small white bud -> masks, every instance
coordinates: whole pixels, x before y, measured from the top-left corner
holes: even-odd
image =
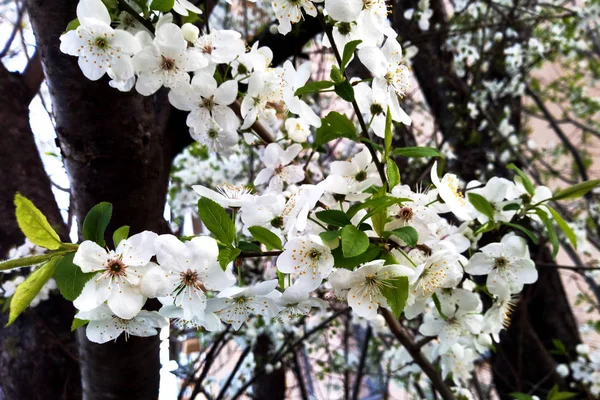
[[[199,28],[194,25],[190,23],[185,23],[181,28],[181,30],[186,41],[190,42],[191,43],[195,42],[198,38],[200,33]]]
[[[559,376],[563,377],[563,378],[568,376],[569,374],[569,369],[567,365],[565,364],[560,364],[556,367],[556,371]]]

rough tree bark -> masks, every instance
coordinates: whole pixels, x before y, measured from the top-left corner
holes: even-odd
[[[178,146],[176,134],[169,131],[171,110],[164,95],[145,97],[132,93],[121,93],[109,86],[106,78],[96,82],[89,81],[81,74],[75,58],[62,54],[59,49],[59,37],[70,20],[75,17],[77,0],[29,1],[29,12],[53,102],[59,142],[72,187],[74,211],[80,227],[87,212],[100,201],[109,201],[114,205],[113,217],[107,233],[108,238],[120,225],[130,225],[132,234],[145,230],[166,234],[169,229],[163,215],[172,158]],[[79,339],[83,393],[83,399],[157,399],[159,379],[158,337],[144,338],[131,337],[126,343],[122,337],[115,343],[100,345],[89,342],[80,328]]]
[[[0,329],[0,399],[77,399],[81,397],[80,379],[75,335],[69,332],[74,313],[72,305],[60,296],[53,296],[34,308],[27,310],[10,327]],[[67,232],[51,190],[50,181],[44,169],[29,123],[29,104],[37,89],[27,86],[23,76],[8,72],[0,63],[0,119],[1,123],[0,148],[0,180],[3,186],[0,195],[0,259],[5,258],[10,248],[20,245],[25,241],[15,219],[13,199],[17,191],[29,198],[43,211],[62,238],[66,239]],[[7,314],[3,314],[0,323],[3,327],[7,321]]]

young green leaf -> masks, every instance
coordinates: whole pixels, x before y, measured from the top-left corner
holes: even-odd
[[[346,258],[343,254],[342,246],[338,246],[336,249],[332,250],[332,254],[334,258],[336,268],[342,268],[350,270],[354,269],[358,265],[371,261],[378,257],[380,253],[380,248],[372,244],[371,244],[367,250],[363,253],[355,257]]]
[[[18,285],[10,303],[10,312],[7,326],[11,325],[16,319],[28,306],[52,276],[56,268],[57,264],[61,261],[62,257],[55,257],[45,264],[36,270],[30,275],[19,285]]]
[[[398,148],[393,151],[394,156],[395,155],[412,158],[431,157],[442,157],[442,155],[437,149],[429,147],[405,147],[403,148]]]
[[[218,257],[218,261],[223,270],[225,270],[228,264],[235,260],[240,254],[241,253],[240,249],[236,248],[229,247],[225,247],[220,249]]]
[[[111,203],[105,202],[101,202],[93,207],[88,213],[83,223],[83,235],[85,240],[90,240],[95,242],[103,248],[106,244],[104,237],[106,229],[112,216],[113,207]]]
[[[321,239],[325,242],[328,242],[339,238],[342,231],[338,230],[334,230],[336,231],[325,231],[320,233],[319,235]]]
[[[552,257],[555,258],[558,253],[559,247],[559,243],[557,234],[553,224],[546,213],[542,210],[538,208],[535,211],[540,218],[544,224],[546,228],[550,242],[553,248]]]
[[[77,17],[68,23],[64,33],[69,32],[67,31],[75,30],[80,26],[80,22]]]
[[[387,110],[385,126],[385,133],[384,140],[385,150],[384,155],[386,158],[389,157],[390,151],[391,151],[393,135],[393,130],[391,110],[389,106],[388,106]]]
[[[256,243],[244,241],[240,241],[237,246],[241,251],[246,252],[250,252],[261,253],[262,251],[259,245],[256,244]]]
[[[122,226],[116,230],[113,234],[113,242],[115,249],[116,249],[121,241],[127,239],[129,235],[130,227],[126,225]]]
[[[71,253],[64,256],[60,262],[58,263],[54,272],[53,277],[61,294],[66,300],[71,301],[75,300],[81,293],[85,284],[98,273],[84,273],[79,266],[73,264],[74,253]]]
[[[531,181],[527,175],[520,169],[512,163],[507,166],[508,169],[514,170],[521,179],[521,181],[524,187],[531,197],[535,194],[535,190],[533,185]]]
[[[89,320],[83,320],[75,318],[74,319],[72,323],[71,329],[71,333],[80,327],[87,325],[89,322]]]
[[[362,40],[355,40],[347,43],[344,48],[342,58],[341,67],[343,71],[350,61],[357,47],[361,42],[362,44]]]
[[[577,248],[577,239],[575,233],[565,220],[561,216],[558,212],[551,207],[547,206],[547,208],[550,212],[552,216],[567,238],[576,250]]]
[[[381,293],[385,298],[395,317],[399,318],[405,307],[408,296],[409,285],[407,277],[398,277],[386,281],[385,285],[381,286]]]
[[[520,225],[508,222],[503,222],[503,224],[519,230],[525,233],[534,244],[538,244],[539,242],[538,238],[536,234],[530,230]]]
[[[351,102],[355,100],[354,90],[353,86],[346,80],[345,81],[335,84],[335,92],[339,97],[348,102]]]
[[[286,275],[278,270],[276,271],[277,275],[278,283],[279,285],[282,290],[285,290],[285,279]]]
[[[300,96],[313,93],[319,92],[334,86],[336,84],[331,81],[314,81],[306,84],[295,91],[295,96]]]
[[[386,170],[390,192],[396,185],[400,184],[400,174],[399,169],[395,161],[390,158],[386,158]]]
[[[265,245],[268,250],[276,249],[281,251],[283,248],[281,239],[275,234],[269,230],[263,227],[259,226],[253,226],[248,229],[254,238]]]
[[[367,250],[369,246],[369,239],[367,235],[362,231],[352,225],[346,225],[342,230],[341,234],[342,244],[342,248],[344,257],[349,258],[359,256]]]
[[[588,192],[600,184],[600,180],[590,180],[572,186],[568,188],[559,191],[549,200],[567,200],[579,198],[583,196]]]
[[[344,137],[344,138],[355,139],[356,137],[356,129],[353,123],[349,120],[347,116],[334,111],[331,111],[326,117],[322,118],[322,123],[321,127],[317,129],[315,140],[313,146],[318,147],[329,142],[329,141]]]
[[[503,207],[503,211],[517,211],[521,209],[521,205],[517,203],[512,203],[508,204]]]
[[[413,247],[417,246],[418,240],[418,234],[414,227],[409,226],[405,226],[394,230],[390,232],[390,235],[396,236],[404,241],[408,246]]]
[[[153,10],[159,11],[164,13],[168,12],[172,9],[173,9],[175,2],[175,0],[152,0],[152,1],[150,5],[150,9]]]
[[[468,195],[469,202],[474,206],[476,210],[480,212],[489,218],[489,220],[493,221],[495,212],[494,208],[490,202],[484,197],[476,193],[469,192]]]
[[[203,197],[198,202],[198,210],[200,218],[209,231],[222,243],[229,246],[236,238],[236,233],[235,226],[225,209],[215,202],[207,198]]]
[[[46,218],[41,212],[30,200],[18,193],[15,196],[14,203],[16,207],[16,217],[19,227],[25,236],[34,244],[52,250],[58,249],[61,245],[61,241],[59,236],[51,226]]]
[[[343,227],[347,225],[351,224],[351,220],[346,213],[340,210],[327,210],[321,211],[316,213],[316,217],[321,221],[329,225],[339,227]]]
[[[344,81],[345,78],[344,77],[341,71],[338,67],[334,65],[331,70],[330,74],[330,78],[336,83],[340,83]]]
[[[395,204],[399,204],[407,202],[412,202],[412,200],[408,198],[399,198],[391,196],[383,196],[379,197],[375,197],[363,202],[356,203],[349,208],[347,212],[348,216],[351,218],[355,216],[357,212],[365,208],[374,209],[381,206],[389,207]]]
[[[534,398],[530,395],[523,393],[518,392],[514,392],[509,394],[513,399],[518,400],[533,400]]]

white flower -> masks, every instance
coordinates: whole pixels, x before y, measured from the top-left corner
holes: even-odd
[[[254,196],[243,204],[241,210],[241,218],[246,227],[257,226],[261,226],[271,230],[279,231],[284,226],[283,213],[286,202],[284,195],[263,195],[261,196]]]
[[[290,197],[286,203],[282,214],[283,218],[284,230],[289,235],[295,236],[296,231],[303,232],[306,228],[309,211],[313,209],[324,193],[324,181],[316,185],[304,184],[294,193]]]
[[[404,202],[400,205],[396,203],[388,208],[388,215],[393,219],[384,226],[387,231],[392,231],[407,226],[413,227],[417,231],[418,237],[418,244],[424,243],[430,236],[429,224],[435,224],[442,220],[432,208],[427,206],[432,200],[431,192],[425,193],[416,193],[412,191],[408,185],[398,185],[392,189],[392,195],[398,198],[404,198],[412,200]],[[404,241],[392,234],[391,239],[404,246]]]
[[[151,95],[163,86],[173,89],[188,83],[190,78],[188,73],[206,66],[208,62],[200,53],[187,49],[187,42],[184,38],[180,28],[176,25],[171,23],[165,23],[157,29],[155,38],[152,45],[147,46],[135,55],[132,60],[134,68],[138,75],[136,90],[143,95]]]
[[[151,257],[155,255],[154,242],[157,236],[154,232],[144,231],[120,242],[115,251],[108,251],[91,241],[84,241],[79,247],[72,262],[79,266],[84,273],[96,273],[96,275],[86,283],[79,297],[74,300],[74,306],[82,311],[90,311],[106,301],[111,311],[120,318],[129,319],[134,317],[141,309],[145,301],[145,296],[139,291],[139,285],[142,277],[148,270]]]
[[[459,383],[462,381],[467,382],[471,377],[471,373],[475,366],[475,362],[478,358],[478,354],[471,348],[467,348],[458,343],[457,343],[452,346],[450,350],[442,356],[441,360],[442,372],[442,376],[446,377],[450,374],[452,374],[452,379],[455,383]]]
[[[206,291],[213,290],[221,291],[235,284],[235,279],[224,272],[217,261],[219,250],[217,243],[214,239],[207,236],[196,237],[189,241],[184,243],[172,235],[160,235],[155,242],[156,255],[159,266],[154,267],[142,278],[140,289],[148,297],[169,297],[160,301],[165,304],[173,304],[183,309],[183,319],[190,320],[196,317],[203,320],[206,306]]]
[[[251,201],[252,198],[251,189],[242,184],[235,185],[227,184],[222,184],[215,187],[216,191],[207,188],[201,185],[193,185],[192,189],[201,196],[211,199],[223,207],[228,208],[241,208],[247,202]]]
[[[373,91],[369,85],[364,82],[359,82],[354,88],[356,101],[361,111],[365,116],[367,121],[372,121],[370,127],[377,136],[384,138],[387,112],[389,100],[389,96],[386,96],[385,93]],[[410,126],[412,121],[408,115],[404,114],[398,121]]]
[[[557,364],[556,370],[557,374],[563,378],[567,377],[568,376],[570,372],[567,364],[559,364],[558,366]]]
[[[301,290],[295,287],[291,287],[286,289],[278,300],[278,304],[281,309],[276,319],[284,323],[293,323],[303,316],[309,314],[312,308],[318,308],[324,311],[327,307],[327,303],[323,300],[309,296],[308,292]]]
[[[484,188],[480,188],[469,190],[469,192],[479,194],[488,200],[494,209],[494,221],[510,221],[516,212],[515,210],[509,211],[504,211],[503,207],[510,203],[516,203],[513,201],[505,201],[509,193],[513,193],[517,190],[514,183],[504,178],[493,177],[485,184]],[[487,222],[489,218],[485,215],[475,210],[477,214],[477,219],[482,223]],[[467,189],[480,186],[480,183],[476,181],[472,181],[467,185]]]
[[[216,312],[223,322],[228,323],[236,330],[253,315],[260,315],[268,319],[274,318],[279,313],[279,307],[277,304],[277,298],[282,294],[274,290],[277,285],[277,280],[263,281],[251,287],[233,287],[220,292],[217,297],[220,304]]]
[[[284,81],[283,92],[283,99],[289,111],[297,115],[311,125],[317,128],[321,126],[321,121],[311,107],[295,95],[295,91],[305,85],[310,77],[311,71],[311,63],[309,62],[304,63],[296,70],[291,62],[289,60],[284,63],[284,73],[283,77]]]
[[[410,118],[401,108],[398,101],[398,96],[404,96],[410,87],[410,70],[402,56],[402,48],[395,38],[388,38],[381,49],[371,46],[366,46],[358,50],[358,57],[363,64],[374,76],[372,87],[374,92],[383,94],[389,98],[389,103],[393,119],[405,123],[409,123]]]
[[[414,273],[413,269],[400,265],[384,265],[385,260],[376,260],[364,264],[359,268],[353,272],[348,270],[340,269],[333,272],[330,278],[330,282],[337,292],[348,290],[347,295],[347,300],[349,305],[353,310],[355,314],[366,319],[371,320],[377,316],[378,307],[388,307],[387,302],[381,291],[384,286],[392,287],[393,283],[389,282],[396,278],[404,276],[412,276]]]
[[[495,341],[499,343],[499,334],[502,329],[508,328],[510,321],[510,317],[517,301],[510,297],[505,298],[499,297],[486,312],[484,316],[484,322],[483,331],[491,334]]]
[[[279,193],[283,188],[284,183],[292,184],[300,182],[304,179],[304,171],[301,165],[289,165],[302,150],[301,144],[293,144],[284,151],[278,143],[272,143],[267,146],[261,159],[266,168],[260,171],[254,182],[255,185],[260,185],[269,182],[269,191]]]
[[[432,167],[430,176],[433,184],[438,190],[439,195],[444,202],[447,208],[461,220],[465,221],[472,220],[471,213],[474,212],[474,207],[464,198],[464,194],[460,191],[459,186],[460,181],[456,175],[452,174],[445,174],[440,181],[437,172],[437,160]]]
[[[295,118],[288,118],[285,123],[285,127],[289,138],[295,142],[302,143],[306,142],[308,137],[311,134],[309,125],[301,119]]]
[[[363,9],[364,1],[362,0],[326,0],[325,5],[325,9],[330,17],[338,21],[347,22],[353,22],[357,20],[359,15]]]
[[[323,280],[327,278],[331,272],[334,264],[334,260],[330,250],[323,243],[319,236],[313,235],[299,236],[287,242],[282,253],[277,260],[277,267],[280,272],[291,274],[300,274],[293,285],[308,292],[317,289]]]
[[[504,236],[500,243],[491,243],[481,248],[479,252],[473,255],[465,267],[466,272],[473,275],[488,275],[487,280],[487,287],[490,292],[503,298],[507,298],[512,293],[517,293],[522,290],[524,284],[530,284],[535,282],[538,277],[538,273],[535,267],[535,263],[531,259],[529,255],[529,250],[525,239],[511,233]]]
[[[198,14],[202,14],[202,10],[197,7],[192,3],[188,0],[175,0],[173,7],[173,11],[177,12],[179,14],[184,16],[188,16],[189,14],[188,10],[193,12],[194,13]]]
[[[203,55],[212,65],[217,64],[225,64],[231,62],[245,52],[245,46],[240,33],[232,30],[214,30],[209,34],[200,36],[194,43],[194,50],[203,54]]]
[[[276,16],[279,22],[278,31],[283,35],[285,35],[291,31],[291,23],[298,23],[302,17],[302,8],[309,15],[313,17],[317,17],[317,10],[310,0],[277,0],[271,2]],[[312,0],[316,2],[321,2],[324,0]]]
[[[216,122],[220,128],[227,132],[231,132],[235,134],[239,125],[239,120],[233,111],[228,106],[234,102],[237,96],[238,83],[234,80],[229,80],[218,86],[216,81],[211,75],[202,72],[196,73],[190,85],[184,85],[169,93],[169,99],[172,105],[181,110],[190,111],[187,118],[186,122],[189,127],[193,129],[195,133],[201,135],[209,133],[212,127],[211,121]]]
[[[278,103],[281,99],[281,88],[282,82],[280,69],[274,69],[265,72],[255,71],[248,80],[248,86],[247,93],[242,101],[241,108],[241,114],[244,119],[241,129],[247,129],[258,120],[268,120],[270,116],[269,114],[271,109],[269,103]]]
[[[372,157],[367,148],[363,148],[363,150],[357,154],[349,161],[335,161],[330,164],[330,174],[323,183],[329,192],[340,194],[355,194],[360,193],[372,185],[380,183],[380,179],[375,165],[372,161]]]
[[[80,25],[76,30],[71,30],[60,37],[61,42],[60,49],[63,53],[78,57],[78,63],[84,75],[91,80],[98,80],[110,69],[125,79],[133,78],[133,68],[131,62],[131,56],[139,50],[139,45],[133,36],[124,30],[114,29],[110,27],[111,19],[109,13],[101,0],[81,0],[77,7],[77,15]]]
[[[483,317],[480,313],[482,308],[482,304],[477,295],[463,289],[457,289],[447,294],[442,290],[438,296],[443,314],[445,318],[440,315],[436,309],[431,313],[425,314],[424,322],[419,328],[419,332],[426,336],[439,336],[440,344],[439,351],[440,355],[446,353],[454,343],[459,342],[463,336],[477,335],[481,332]]]
[[[156,328],[166,328],[169,324],[168,320],[157,312],[153,312],[142,310],[133,317],[129,319],[124,319],[115,315],[107,305],[102,304],[98,307],[89,311],[81,311],[75,315],[75,318],[90,321],[86,328],[86,337],[92,342],[101,344],[116,339],[125,331],[126,339],[129,335],[143,337],[153,336],[158,333]]]
[[[265,46],[259,48],[259,43],[257,40],[252,46],[252,48],[247,52],[238,56],[231,64],[232,73],[235,79],[243,83],[248,83],[248,76],[255,72],[265,73],[270,65],[273,58],[273,54],[271,49]]]

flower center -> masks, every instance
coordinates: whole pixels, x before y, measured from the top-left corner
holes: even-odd
[[[183,272],[180,274],[182,283],[186,286],[195,286],[195,285],[198,280],[198,273],[189,269],[187,271]]]
[[[496,268],[504,268],[508,265],[509,261],[506,257],[501,256],[494,259],[494,263]]]
[[[248,73],[248,69],[244,64],[240,63],[237,68],[237,72],[240,74],[244,75],[244,74]]]
[[[408,207],[404,207],[399,211],[399,215],[403,220],[407,221],[411,221],[414,215],[412,208]]]
[[[212,96],[208,98],[203,98],[201,105],[203,107],[211,111],[215,105],[214,96]]]
[[[211,129],[209,130],[208,130],[207,134],[209,138],[214,140],[218,138],[219,134],[219,132],[215,129]]]
[[[367,175],[366,171],[362,170],[356,174],[355,179],[356,181],[361,182],[367,179]]]
[[[214,48],[211,43],[206,43],[202,48],[203,53],[208,54],[212,54]]]
[[[106,269],[109,275],[113,277],[126,275],[126,270],[127,268],[120,259],[114,259],[109,262],[109,263]]]
[[[383,108],[380,104],[376,103],[372,103],[370,107],[370,111],[372,115],[378,115],[383,113],[384,112]]]
[[[103,37],[97,37],[94,43],[96,47],[100,49],[105,50],[109,47],[109,44],[107,38]]]
[[[167,71],[171,71],[175,69],[176,68],[176,64],[175,60],[164,56],[161,56],[162,59],[160,67],[163,70]]]
[[[350,23],[346,22],[341,22],[337,24],[337,27],[339,32],[343,37],[351,33],[352,27]]]
[[[315,249],[312,249],[308,254],[310,258],[314,260],[318,260],[320,257],[321,253]]]

